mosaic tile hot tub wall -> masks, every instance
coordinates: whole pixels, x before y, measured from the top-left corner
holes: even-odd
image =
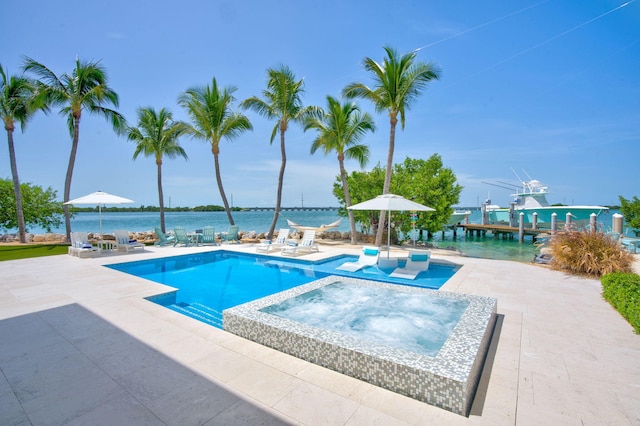
[[[465,295],[342,277],[331,276],[296,288],[229,309],[224,311],[224,329],[230,332],[308,361],[461,415],[468,415],[495,324],[497,303],[493,298]],[[334,282],[389,288],[398,291],[430,293],[434,296],[469,301],[469,305],[454,330],[436,356],[432,357],[382,345],[373,344],[334,332],[324,330],[265,313],[259,310]]]

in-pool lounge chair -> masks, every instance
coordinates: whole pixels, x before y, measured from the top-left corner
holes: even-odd
[[[256,245],[256,252],[264,252],[268,253],[271,249],[283,247],[287,242],[288,237],[289,233],[289,228],[284,228],[279,230],[276,240],[273,242],[270,240],[265,240],[260,244]]]
[[[155,227],[154,231],[157,237],[158,237],[158,241],[153,244],[156,246],[163,246],[171,244],[173,244],[175,237],[171,235],[167,236],[166,234],[161,231],[160,227]]]
[[[300,243],[295,243],[290,241],[282,247],[281,252],[282,255],[294,255],[305,253],[318,252],[319,248],[317,243],[315,243],[315,235],[316,231],[308,230],[304,232],[302,239]]]
[[[380,252],[379,248],[375,247],[364,247],[362,253],[359,257],[356,262],[346,262],[335,269],[342,270],[352,272],[354,272],[368,266],[373,266],[377,265],[378,260]]]
[[[221,240],[227,243],[228,244],[233,241],[234,242],[239,243],[239,238],[238,234],[239,230],[239,226],[235,225],[231,225],[226,233],[221,233],[220,236]]]
[[[212,226],[205,226],[202,230],[202,234],[200,238],[200,240],[201,244],[206,245],[217,245],[217,243],[215,233],[215,228]]]
[[[93,246],[88,240],[88,233],[84,232],[71,232],[71,244],[68,251],[68,254],[81,258],[93,257],[99,255],[99,251],[98,247]]]
[[[130,238],[129,231],[125,230],[115,230],[114,233],[116,240],[115,249],[124,251],[128,253],[130,250],[141,249],[141,251],[144,251],[145,244],[141,243],[136,240]]]
[[[400,268],[396,268],[390,275],[390,277],[408,279],[414,280],[419,273],[428,269],[431,257],[431,251],[410,251],[405,266]]]

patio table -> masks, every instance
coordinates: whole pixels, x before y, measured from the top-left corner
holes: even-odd
[[[203,234],[199,232],[191,232],[187,234],[187,236],[190,240],[191,244],[197,246],[202,242],[202,238]]]

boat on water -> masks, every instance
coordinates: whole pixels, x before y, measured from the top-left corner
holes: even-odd
[[[604,213],[608,212],[608,208],[603,206],[593,205],[550,205],[546,197],[549,192],[548,187],[544,185],[539,181],[534,179],[526,181],[521,181],[521,187],[513,186],[516,192],[510,195],[514,196],[513,206],[513,210],[516,216],[514,221],[517,223],[520,213],[524,213],[524,219],[526,224],[533,224],[534,217],[534,213],[537,213],[537,224],[543,227],[551,225],[553,212],[556,216],[557,223],[565,223],[567,214],[571,214],[571,222],[578,225],[584,225],[588,224],[592,213],[597,217]],[[504,223],[509,224],[511,216],[511,208],[504,208],[489,204],[485,206],[490,222],[496,224]]]
[[[450,217],[449,220],[446,225],[449,226],[454,226],[466,221],[466,219],[470,216],[472,212],[469,210],[462,211],[460,210],[455,210]]]

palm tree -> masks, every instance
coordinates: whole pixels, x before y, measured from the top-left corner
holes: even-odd
[[[339,164],[341,179],[347,208],[351,206],[351,200],[347,180],[347,173],[344,166],[345,158],[356,160],[363,169],[369,158],[369,146],[358,143],[367,131],[375,131],[375,125],[372,117],[367,113],[361,113],[359,107],[354,103],[345,103],[341,105],[340,101],[331,96],[327,96],[328,110],[324,112],[321,118],[311,118],[306,121],[305,130],[315,129],[319,132],[318,137],[313,141],[310,153],[314,154],[318,149],[322,149],[325,155],[336,151]],[[351,244],[357,244],[356,229],[353,211],[347,209],[351,230]]]
[[[10,162],[13,181],[19,236],[19,240],[22,244],[26,242],[26,233],[21,191],[14,145],[13,134],[15,127],[15,122],[18,121],[21,125],[23,132],[27,122],[31,117],[34,111],[30,105],[30,100],[33,93],[33,85],[30,80],[22,76],[12,76],[8,79],[7,74],[0,64],[0,118],[3,120],[5,129],[7,132]]]
[[[221,91],[215,78],[213,78],[211,86],[190,88],[179,97],[178,103],[187,110],[193,124],[191,132],[195,137],[209,142],[214,159],[214,168],[219,191],[227,214],[230,225],[235,225],[222,183],[219,164],[220,142],[223,137],[231,140],[248,130],[252,130],[252,126],[248,118],[242,114],[231,111],[231,105],[236,98],[232,95],[238,88],[231,86],[224,87]]]
[[[138,108],[137,114],[138,120],[138,127],[128,127],[127,132],[128,139],[137,143],[133,156],[134,161],[141,154],[147,157],[154,157],[157,168],[157,178],[160,212],[160,225],[162,233],[166,232],[164,214],[164,207],[162,183],[162,160],[164,156],[171,158],[181,157],[188,159],[186,152],[179,144],[178,138],[189,132],[189,127],[186,123],[179,121],[173,121],[172,113],[164,108],[157,112],[152,107]]]
[[[373,87],[369,87],[361,83],[352,83],[344,88],[343,95],[349,98],[362,98],[370,100],[374,105],[377,112],[387,111],[390,119],[390,132],[388,152],[383,190],[383,194],[387,194],[390,188],[395,141],[396,126],[399,118],[403,130],[405,123],[405,111],[410,109],[416,99],[431,81],[439,79],[440,71],[436,66],[430,63],[415,62],[417,51],[400,56],[394,48],[384,46],[387,56],[381,64],[368,57],[363,60],[364,69],[370,73],[374,81]],[[376,244],[381,245],[384,228],[385,212],[381,211],[379,225],[376,237]]]
[[[85,110],[92,114],[102,115],[106,119],[110,121],[114,131],[119,134],[126,128],[126,122],[123,116],[116,111],[106,106],[111,105],[117,108],[119,103],[118,94],[109,87],[106,71],[98,62],[82,62],[76,58],[75,67],[71,74],[63,74],[59,77],[44,65],[30,58],[25,58],[23,70],[34,73],[39,79],[36,86],[37,93],[36,100],[42,108],[60,106],[60,114],[67,117],[67,122],[72,141],[71,151],[65,179],[64,202],[69,201],[73,171],[78,147],[81,114]],[[71,226],[70,222],[69,205],[64,204],[66,232],[67,241],[70,241]]]
[[[283,65],[278,69],[267,69],[267,89],[263,91],[264,100],[257,97],[250,97],[241,103],[242,108],[251,109],[268,119],[276,119],[276,123],[271,134],[270,143],[274,141],[276,134],[280,133],[281,165],[279,173],[276,203],[273,220],[266,238],[272,238],[278,220],[281,204],[283,181],[286,163],[285,135],[290,121],[302,123],[309,117],[319,112],[317,107],[303,107],[301,99],[304,92],[303,79],[297,81],[291,69]]]

